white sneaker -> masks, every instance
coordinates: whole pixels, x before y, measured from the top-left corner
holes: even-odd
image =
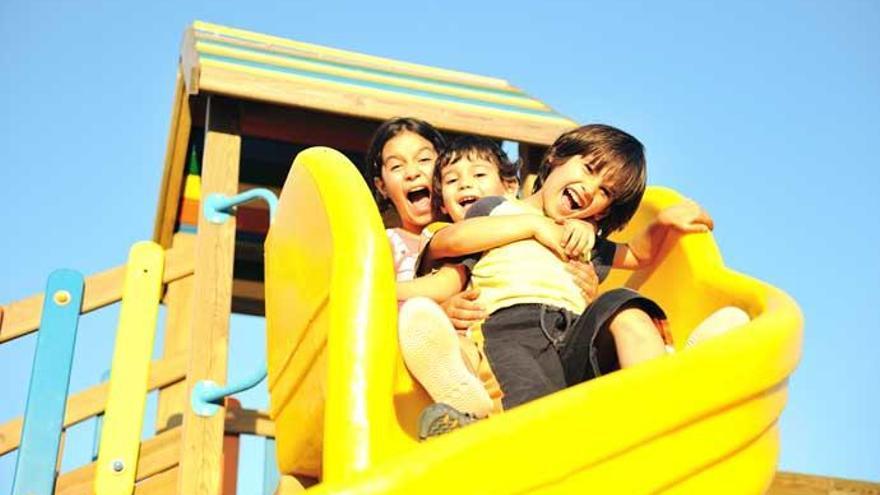
[[[746,324],[750,321],[749,315],[740,308],[732,306],[727,306],[716,311],[703,320],[691,333],[685,344],[685,348],[693,347],[699,343],[717,336],[728,331]]]
[[[440,306],[430,299],[420,297],[407,300],[402,306],[399,313],[399,332],[400,348],[407,367],[416,379],[420,382],[435,402],[447,404],[459,411],[481,417],[487,416],[492,409],[493,403],[481,381],[470,372],[461,355],[458,337],[450,321]]]

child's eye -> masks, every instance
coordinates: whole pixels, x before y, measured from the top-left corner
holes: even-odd
[[[453,177],[451,178],[447,178],[444,183],[447,184],[452,184],[456,182],[457,182],[457,178]]]
[[[612,194],[610,190],[606,187],[602,186],[604,187],[600,187],[600,191],[603,193],[606,198],[610,199],[612,198]]]
[[[488,174],[481,172],[479,172],[474,174],[474,176],[477,178],[482,178],[487,176]]]

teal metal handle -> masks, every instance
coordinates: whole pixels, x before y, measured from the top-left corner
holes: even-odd
[[[248,376],[241,380],[222,387],[210,380],[202,380],[196,383],[193,390],[191,398],[191,405],[195,414],[205,417],[213,416],[219,409],[222,399],[251,388],[260,383],[267,375],[266,366],[264,362],[259,368],[255,370]]]
[[[259,367],[243,379],[225,386],[221,386],[210,380],[201,380],[195,384],[191,397],[191,406],[196,415],[206,417],[212,416],[219,410],[222,399],[226,397],[254,387],[262,381],[267,375],[266,364],[264,360]],[[211,194],[203,199],[203,213],[208,221],[217,224],[222,224],[231,216],[233,208],[240,204],[257,199],[262,199],[268,204],[269,210],[270,226],[277,210],[278,199],[272,191],[264,188],[255,188],[231,197],[220,194]]]
[[[257,199],[262,199],[268,204],[269,210],[270,225],[274,218],[277,210],[278,199],[272,191],[264,188],[255,188],[233,196],[228,196],[216,193],[208,195],[203,201],[203,213],[209,222],[217,224],[222,224],[230,217],[235,206]]]

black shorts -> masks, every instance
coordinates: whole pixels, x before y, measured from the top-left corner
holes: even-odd
[[[614,341],[608,327],[613,317],[622,310],[635,307],[643,310],[653,319],[666,320],[665,313],[656,303],[632,290],[623,288],[612,290],[600,295],[581,316],[557,307],[538,304],[521,304],[495,311],[482,325],[485,353],[492,371],[499,383],[504,394],[502,401],[505,410],[548,394],[611,372],[620,368]]]

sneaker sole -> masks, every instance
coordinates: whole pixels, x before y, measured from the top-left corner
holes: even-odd
[[[414,298],[407,301],[400,310],[399,321],[400,346],[406,366],[427,391],[435,402],[448,404],[458,410],[481,417],[487,415],[492,409],[492,401],[480,380],[470,372],[463,360],[457,335],[451,323],[441,308],[429,298]]]

